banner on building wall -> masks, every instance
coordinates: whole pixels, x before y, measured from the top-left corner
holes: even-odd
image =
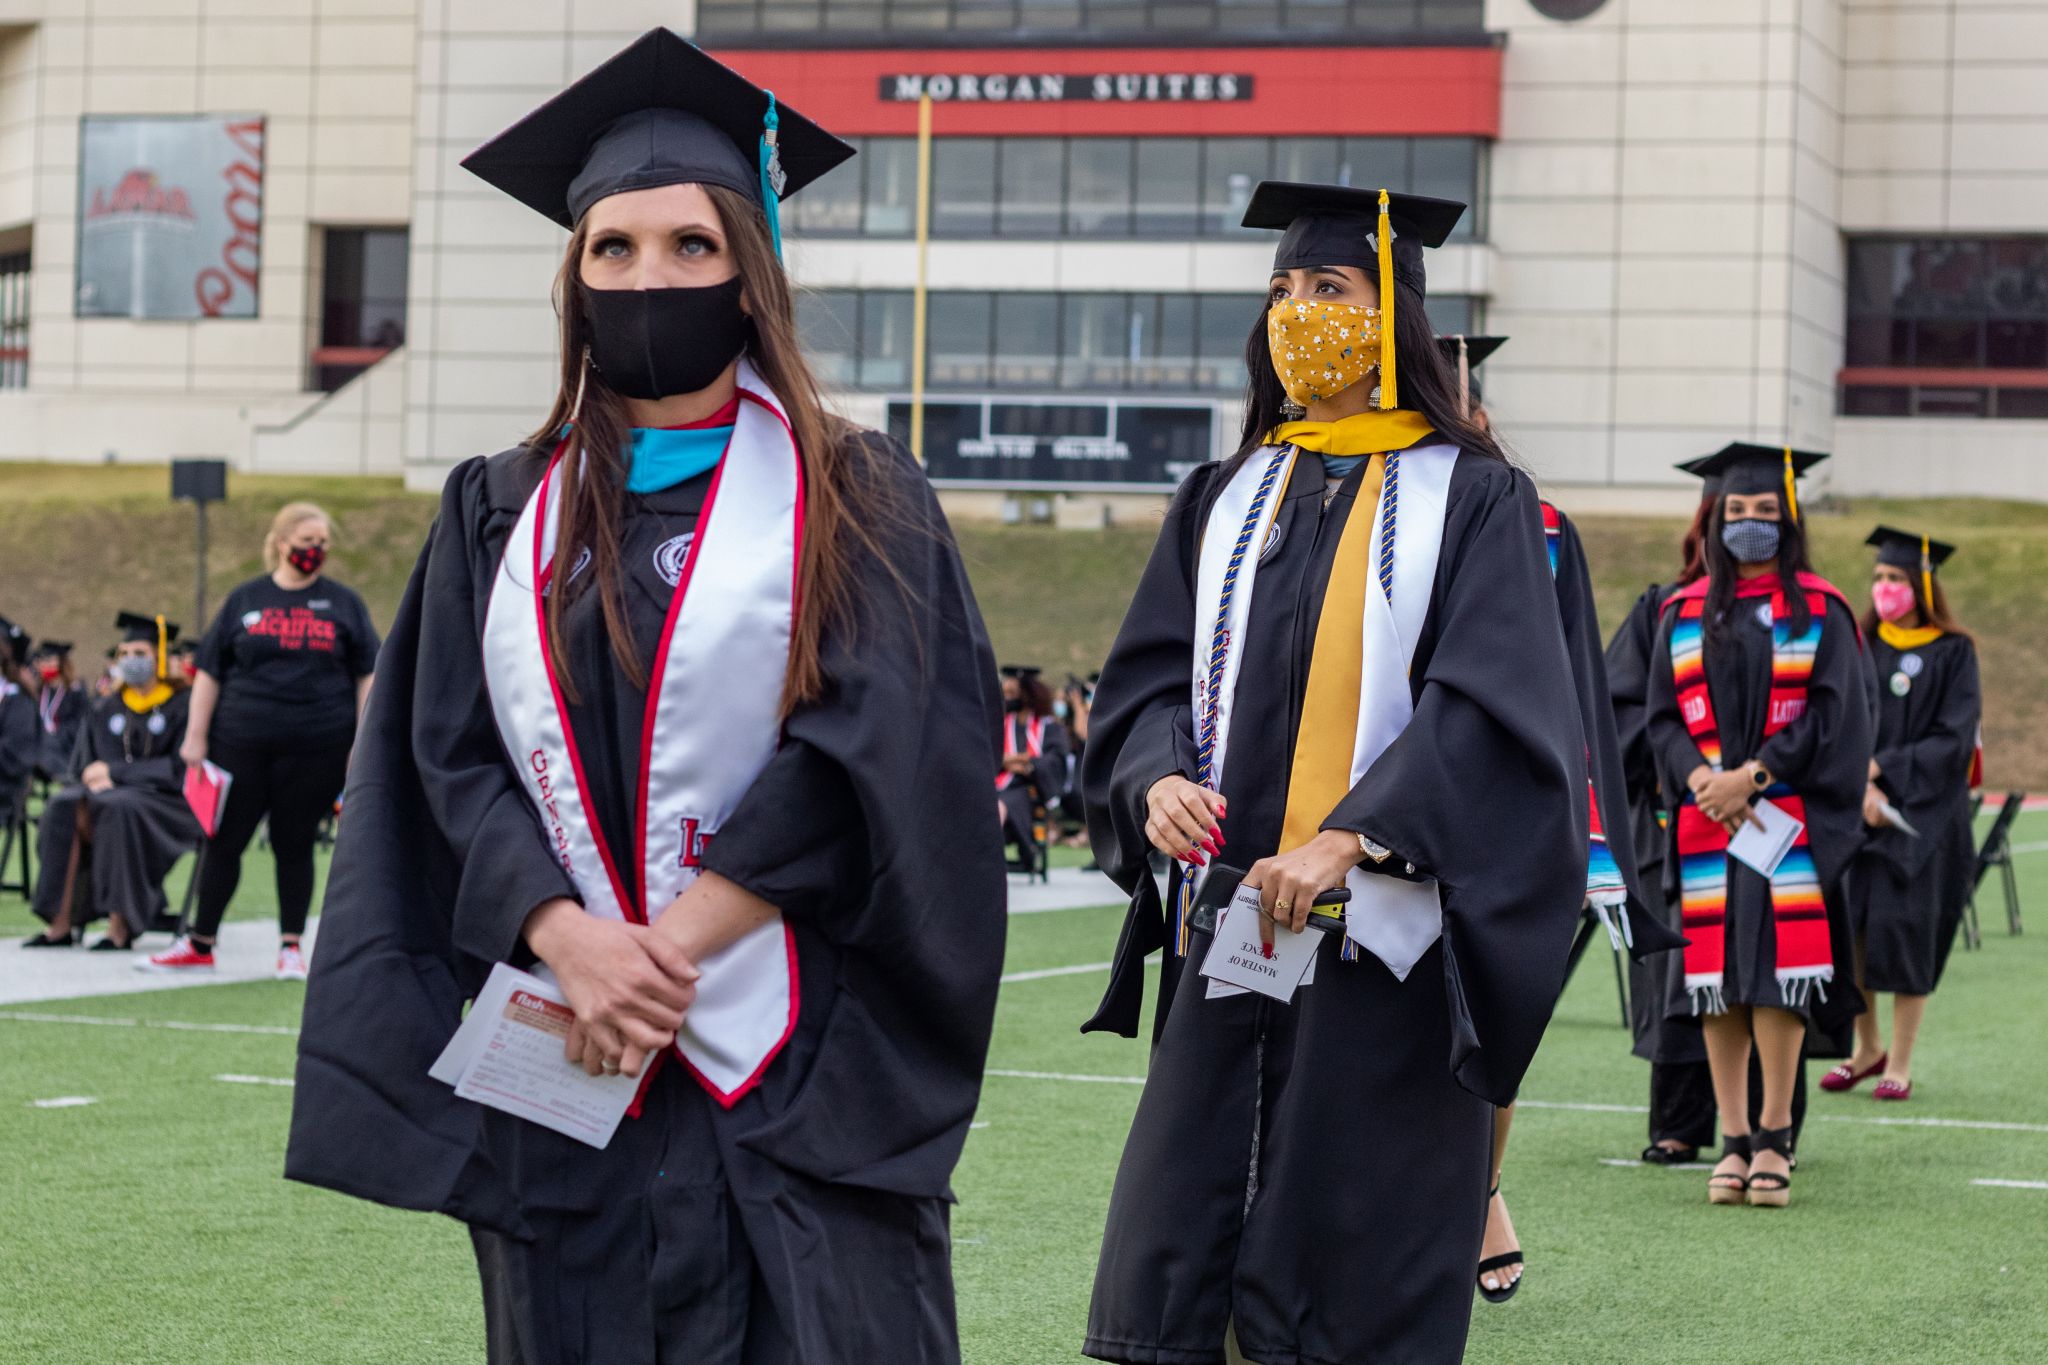
[[[79,225],[75,309],[77,316],[149,319],[252,318],[258,315],[265,122],[260,116],[87,116],[81,120]]]
[[[961,399],[947,397],[926,400],[924,454],[928,476],[938,484],[959,486],[1124,489],[1172,489],[1193,469],[1215,456],[1216,407],[1212,404],[1167,403],[1138,400],[1079,402],[1069,400]],[[888,403],[889,434],[908,445],[911,404],[899,399]]]

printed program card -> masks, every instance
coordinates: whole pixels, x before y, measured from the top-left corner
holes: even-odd
[[[1221,915],[1211,948],[1200,971],[1211,981],[1210,997],[1231,993],[1218,987],[1233,987],[1254,991],[1285,1002],[1290,1000],[1309,969],[1325,934],[1319,930],[1306,930],[1297,934],[1284,929],[1276,930],[1270,957],[1261,942],[1259,891],[1241,886]]]
[[[1772,876],[1804,827],[1803,823],[1768,800],[1758,799],[1753,808],[1763,825],[1745,821],[1738,833],[1731,838],[1727,848],[1727,853],[1767,878]]]

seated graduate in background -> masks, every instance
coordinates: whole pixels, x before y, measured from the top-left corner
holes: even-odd
[[[37,757],[39,728],[34,700],[24,686],[24,664],[30,636],[7,618],[0,617],[0,820],[9,819],[17,804],[25,802],[28,782]]]
[[[167,906],[161,883],[178,858],[194,848],[201,831],[182,795],[183,766],[176,755],[186,727],[187,694],[165,678],[168,645],[179,629],[162,618],[123,613],[116,620],[124,636],[114,659],[121,690],[94,703],[79,734],[63,789],[52,794],[43,811],[39,833],[40,870],[32,908],[49,928],[23,942],[29,948],[69,946],[80,940],[84,926],[105,917],[109,930],[93,951],[126,951]]]
[[[1034,811],[1045,809],[1060,797],[1068,781],[1068,740],[1066,727],[1054,714],[1054,700],[1037,667],[1010,665],[1001,670],[1005,711],[1002,769],[995,778],[998,809],[1006,842],[1018,846],[1026,873],[1040,871],[1037,845],[1033,835]]]
[[[73,646],[69,641],[43,640],[36,647],[30,661],[36,689],[36,706],[40,731],[35,766],[37,775],[49,783],[60,780],[67,768],[91,700],[78,681],[71,657]]]

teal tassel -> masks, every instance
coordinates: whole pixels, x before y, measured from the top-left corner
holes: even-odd
[[[782,237],[780,227],[779,201],[786,179],[779,157],[778,138],[779,116],[773,91],[766,91],[768,101],[759,153],[762,200],[775,252],[779,261],[783,258]]]

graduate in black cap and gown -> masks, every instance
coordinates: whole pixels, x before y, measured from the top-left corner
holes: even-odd
[[[1820,1081],[1830,1092],[1852,1089],[1866,1076],[1881,1073],[1875,1098],[1900,1102],[1912,1095],[1911,1060],[1927,998],[1938,983],[1974,882],[1975,853],[1970,804],[1981,711],[1981,694],[1974,642],[1951,613],[1938,573],[1955,547],[1914,533],[1880,525],[1865,542],[1877,548],[1869,608],[1863,619],[1877,701],[1875,750],[1863,799],[1863,844],[1848,868],[1846,895],[1855,942],[1858,986],[1867,993],[1893,992],[1893,1044],[1884,1047],[1875,1000],[1856,1020],[1857,1046],[1851,1058]]]
[[[1842,874],[1859,840],[1860,802],[1872,739],[1862,645],[1854,616],[1839,590],[1810,570],[1794,480],[1825,455],[1735,442],[1694,468],[1721,481],[1704,540],[1705,576],[1665,597],[1650,673],[1646,725],[1671,823],[1666,889],[1679,898],[1687,948],[1667,959],[1666,1013],[1700,1018],[1724,1136],[1724,1154],[1708,1184],[1712,1203],[1781,1206],[1789,1202],[1793,1091],[1809,1020],[1826,1029],[1861,1006],[1851,980],[1840,892]],[[1767,876],[1728,850],[1745,827],[1763,828],[1760,800],[1798,823],[1797,835]],[[1748,1093],[1752,1048],[1762,1069],[1763,1098],[1757,1127],[1750,1124]]]
[[[1534,487],[1465,416],[1424,310],[1423,247],[1443,242],[1462,205],[1333,186],[1266,183],[1252,197],[1247,225],[1285,229],[1247,347],[1250,381],[1242,447],[1232,458],[1196,469],[1180,488],[1099,683],[1084,768],[1091,837],[1100,863],[1132,896],[1105,1000],[1085,1028],[1138,1032],[1146,954],[1165,948],[1151,1066],[1111,1198],[1084,1350],[1100,1360],[1191,1364],[1458,1360],[1465,1340],[1486,1212],[1494,1107],[1512,1100],[1556,1000],[1585,889],[1587,828],[1585,748]],[[1220,855],[1258,889],[1267,934],[1301,931],[1319,890],[1342,885],[1352,893],[1342,924],[1320,932],[1314,979],[1284,1004],[1257,994],[1213,994],[1200,970],[1211,936],[1193,925],[1194,888]],[[1155,849],[1175,857],[1163,906],[1146,865]]]
[[[27,948],[60,947],[78,942],[86,925],[105,918],[108,933],[92,946],[97,951],[125,951],[168,908],[161,883],[177,860],[194,849],[201,831],[182,794],[184,767],[177,754],[185,732],[188,694],[167,680],[164,661],[180,627],[162,617],[122,612],[116,620],[123,637],[114,657],[119,690],[94,702],[78,734],[63,788],[51,795],[42,812],[38,838],[40,865],[32,909],[50,927],[24,941]]]
[[[445,1212],[470,1224],[483,1283],[489,1359],[526,1365],[839,1365],[959,1361],[949,1262],[949,1183],[976,1104],[1005,936],[1004,887],[995,822],[963,818],[987,801],[1000,721],[996,669],[954,545],[922,473],[899,445],[828,417],[797,343],[790,285],[778,258],[777,202],[847,158],[851,149],[671,33],[654,29],[467,159],[469,169],[571,231],[558,292],[563,370],[553,405],[526,446],[459,465],[390,633],[355,751],[303,1023],[287,1175],[399,1207]],[[639,1102],[603,1150],[459,1098],[427,1072],[495,962],[549,970],[576,1012],[566,1051],[590,1073],[641,1077]]]
[[[35,673],[36,703],[40,732],[36,771],[47,781],[57,781],[66,769],[90,703],[84,688],[78,682],[71,660],[73,645],[70,641],[46,640],[37,643],[29,664]]]
[[[30,647],[30,635],[8,619],[0,616],[0,818],[6,817],[19,801],[25,801],[28,781],[38,756],[40,727],[35,702],[24,685],[23,673]]]
[[[1630,813],[1587,556],[1574,523],[1550,501],[1541,502],[1547,552],[1567,648],[1589,771],[1589,839],[1586,862],[1585,910],[1603,925],[1615,949],[1637,962],[1683,945],[1651,898],[1656,886],[1639,878],[1633,842],[1628,836]],[[1504,1302],[1519,1289],[1523,1256],[1500,1191],[1502,1167],[1515,1109],[1509,1104],[1496,1112],[1487,1236],[1478,1267],[1478,1291],[1490,1302]],[[1476,369],[1508,341],[1506,337],[1460,335],[1438,339],[1446,360],[1459,382],[1460,410],[1486,431],[1494,430],[1490,415],[1481,402]]]
[[[1065,725],[1055,717],[1052,695],[1037,667],[1010,665],[1003,668],[1002,692],[1005,706],[1002,767],[996,777],[997,799],[1005,840],[1021,849],[1027,874],[1039,872],[1035,839],[1032,835],[1034,809],[1043,809],[1061,795],[1067,783],[1068,740]]]

